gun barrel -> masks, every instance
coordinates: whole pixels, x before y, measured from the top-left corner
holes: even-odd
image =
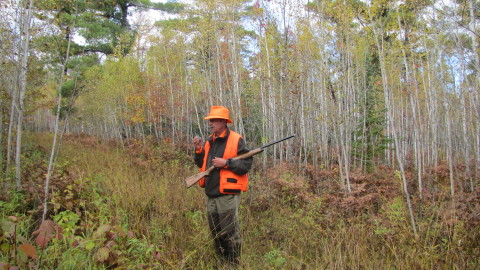
[[[270,146],[278,143],[289,139],[296,136],[296,134],[294,134],[289,136],[288,136],[284,138],[268,144],[261,147],[259,148],[263,149],[266,148]]]

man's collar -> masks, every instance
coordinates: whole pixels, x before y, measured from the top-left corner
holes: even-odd
[[[227,136],[228,128],[227,128],[222,132],[223,133],[219,135],[221,136],[216,136],[216,134],[215,133],[211,135],[212,141],[214,141],[218,138],[223,138]]]

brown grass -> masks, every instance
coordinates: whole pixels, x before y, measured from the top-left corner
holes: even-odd
[[[347,194],[339,182],[338,170],[317,170],[311,167],[298,168],[283,164],[265,171],[255,170],[250,173],[250,190],[242,197],[241,220],[243,238],[242,269],[477,269],[480,265],[480,240],[480,191],[459,194],[452,200],[448,195],[448,183],[430,181],[424,200],[412,193],[419,234],[417,238],[412,234],[400,184],[393,169],[382,168],[370,174],[354,170],[351,176],[352,192]],[[127,227],[136,237],[152,247],[152,256],[140,266],[162,269],[212,269],[215,263],[214,254],[205,216],[205,196],[199,187],[184,188],[182,180],[196,172],[191,158],[171,144],[165,143],[146,146],[137,142],[130,142],[122,148],[86,136],[82,137],[66,137],[62,146],[61,159],[71,161],[64,173],[57,178],[83,183],[94,182],[98,185],[101,198],[101,209],[90,209],[93,227],[105,222]],[[39,136],[35,139],[43,149],[48,150],[49,137]],[[125,268],[139,268],[134,257],[121,262]],[[445,177],[445,167],[440,167],[430,172],[441,178]],[[65,201],[59,211],[68,208]],[[77,184],[81,188],[88,189],[85,185]],[[92,202],[86,206],[94,207]]]

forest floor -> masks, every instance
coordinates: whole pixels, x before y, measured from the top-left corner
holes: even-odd
[[[187,145],[174,145],[168,142],[159,144],[130,141],[122,145],[116,142],[106,142],[90,136],[65,136],[51,181],[47,221],[40,224],[43,208],[45,178],[52,136],[47,134],[29,134],[26,139],[23,161],[23,191],[15,192],[11,180],[3,179],[0,194],[1,227],[0,236],[0,269],[215,269],[216,260],[205,214],[205,196],[202,189],[196,186],[186,190],[181,180],[197,172]],[[350,176],[352,191],[347,194],[339,183],[339,169],[323,170],[309,166],[302,167],[281,164],[264,169],[258,158],[250,175],[249,192],[243,193],[240,213],[243,243],[240,269],[480,269],[480,189],[476,178],[476,190],[460,189],[452,198],[450,191],[447,166],[434,167],[424,177],[425,188],[420,199],[412,171],[407,172],[418,234],[414,235],[399,176],[394,169],[382,167],[369,174],[354,169]]]

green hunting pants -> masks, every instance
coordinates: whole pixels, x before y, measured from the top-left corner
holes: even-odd
[[[217,253],[221,258],[238,265],[240,256],[241,244],[240,231],[238,215],[238,210],[240,205],[241,197],[240,193],[235,195],[226,195],[215,198],[208,198],[207,203],[207,213],[209,225],[215,244]]]

